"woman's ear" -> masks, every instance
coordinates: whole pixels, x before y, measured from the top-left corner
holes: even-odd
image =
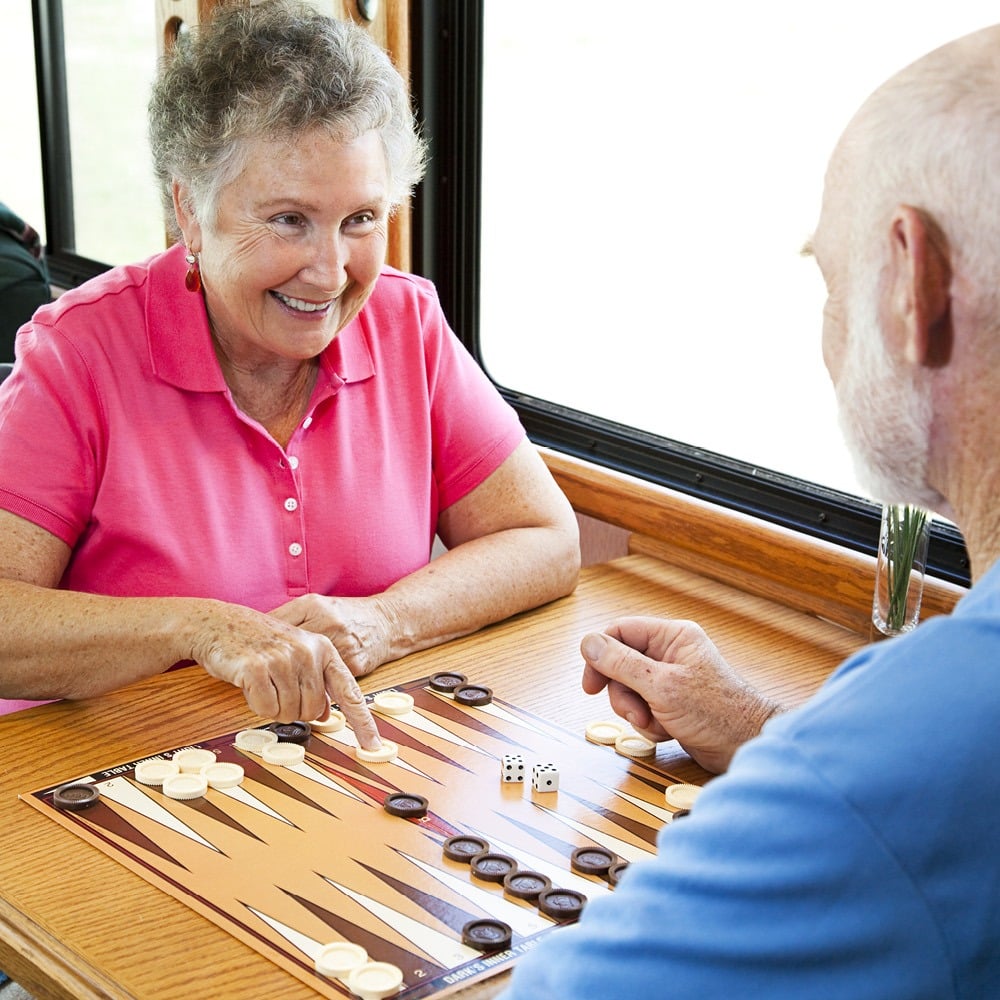
[[[951,270],[948,246],[943,234],[931,216],[913,206],[901,205],[895,210],[890,225],[890,303],[897,328],[902,331],[904,356],[910,364],[937,367],[947,363],[952,345],[951,302]]]
[[[189,251],[196,253],[201,252],[201,228],[193,209],[193,204],[189,190],[185,184],[175,179],[172,185],[172,197],[176,221],[182,234],[183,240]]]

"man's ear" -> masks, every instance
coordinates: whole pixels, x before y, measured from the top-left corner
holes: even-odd
[[[198,253],[201,249],[201,228],[197,218],[194,213],[192,200],[188,188],[180,181],[174,180],[172,184],[172,197],[176,221],[182,233],[184,243],[191,252]]]
[[[931,216],[919,209],[901,204],[894,213],[890,225],[890,302],[896,324],[902,330],[904,356],[910,364],[938,367],[947,363],[952,347],[951,300],[950,288],[952,276],[948,246],[944,235]]]

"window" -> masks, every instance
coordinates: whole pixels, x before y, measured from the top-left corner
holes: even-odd
[[[464,144],[430,179],[432,197],[441,199],[440,170],[460,174],[478,129],[480,155],[477,206],[478,279],[456,293],[455,313],[472,329],[461,330],[486,369],[519,409],[535,439],[866,551],[874,551],[878,510],[862,497],[837,425],[835,400],[819,351],[824,287],[815,264],[798,254],[818,217],[826,161],[849,116],[882,79],[936,45],[997,20],[995,3],[977,2],[919,12],[902,0],[843,4],[822,11],[788,0],[762,4],[682,5],[643,0],[613,10],[597,0],[566,0],[525,10],[502,0],[481,0],[477,16],[454,17],[449,96],[466,107],[459,121],[428,120],[434,150],[464,130]],[[935,571],[948,578],[965,579],[964,549],[953,528],[941,522],[937,534]],[[426,24],[425,37],[444,37],[440,24]],[[453,269],[463,265],[453,258],[437,258]],[[481,94],[478,116],[468,105]]]
[[[10,40],[0,64],[0,92],[5,96],[0,113],[4,152],[0,159],[0,199],[18,215],[28,222],[45,238],[44,202],[39,144],[38,109],[36,97],[34,52],[32,45],[32,7],[25,2],[4,5],[4,36]]]
[[[995,5],[979,0],[925,12],[897,0],[865,5],[855,0],[821,11],[788,0],[687,6],[644,0],[620,8],[590,0],[559,0],[526,10],[504,0],[412,0],[413,88],[433,148],[432,170],[418,192],[414,215],[414,269],[435,279],[451,323],[519,412],[534,440],[867,552],[874,549],[880,511],[857,493],[819,351],[822,286],[814,264],[797,255],[818,214],[823,169],[832,144],[860,100],[889,73],[937,43],[996,20]],[[8,95],[3,119],[20,155],[0,163],[0,197],[45,234],[55,283],[69,286],[112,264],[140,258],[163,246],[165,234],[145,137],[145,107],[156,58],[155,4],[130,0],[35,0],[31,5],[39,70],[39,121],[34,120],[28,3],[11,4],[4,21],[14,39],[2,70]],[[953,527],[938,522],[932,540],[930,570],[960,583],[969,580],[964,545]]]
[[[483,364],[501,385],[836,489],[860,493],[837,423],[834,396],[819,350],[824,287],[815,264],[797,253],[817,220],[825,163],[841,130],[863,99],[893,71],[949,38],[995,22],[996,3],[975,2],[918,13],[904,0],[841,4],[824,11],[789,0],[757,4],[686,5],[640,0],[612,18],[599,0],[541,5],[533,10],[527,31],[522,9],[503,0],[486,0],[484,26],[480,342]]]
[[[158,55],[154,5],[133,0],[104,0],[99,5],[81,0],[37,0],[31,5],[34,15],[34,47],[39,66],[40,128],[36,125],[34,149],[41,149],[39,181],[44,185],[44,230],[54,284],[69,287],[111,265],[144,258],[165,245],[165,231],[146,140],[146,105]],[[19,61],[32,36],[32,22],[23,23],[27,4],[13,5],[4,15],[25,45],[10,46]],[[20,106],[4,112],[17,117],[19,130],[30,131],[29,108]]]
[[[68,105],[73,214],[75,240],[66,249],[93,260],[116,264],[142,259],[166,245],[163,215],[154,179],[146,132],[146,108],[158,56],[154,4],[132,0],[103,0],[98,4],[84,0],[62,0]]]

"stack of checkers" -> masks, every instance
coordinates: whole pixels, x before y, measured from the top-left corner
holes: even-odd
[[[321,732],[337,732],[343,730],[346,725],[346,717],[343,712],[331,706],[327,719],[323,720],[314,720],[309,723],[310,727],[315,730]]]
[[[302,722],[274,723],[262,729],[242,730],[236,734],[235,745],[239,750],[260,756],[265,762],[288,768],[305,761],[305,746],[311,736],[312,728],[310,724]]]
[[[696,800],[702,791],[702,787],[694,784],[680,783],[665,787],[665,802],[673,811],[672,820],[688,815]]]
[[[360,945],[345,941],[337,941],[323,946],[315,957],[314,966],[317,972],[325,977],[339,979],[352,994],[364,1000],[381,1000],[398,992],[403,984],[403,973],[397,966],[384,962],[370,961],[366,950]]]
[[[574,850],[571,856],[571,866],[574,870],[583,874],[597,875],[606,878],[612,887],[618,884],[621,875],[628,866],[629,862],[621,859],[613,852],[602,846],[588,845]]]
[[[613,746],[617,753],[632,758],[642,758],[656,755],[656,746],[654,742],[637,733],[628,731],[624,725],[614,720],[602,720],[589,723],[584,731],[587,741],[598,744]]]
[[[183,801],[196,799],[205,795],[209,787],[217,789],[226,789],[238,786],[244,780],[244,769],[237,763],[219,761],[212,751],[199,748],[185,748],[174,753],[171,758],[154,757],[139,762],[135,765],[134,776],[136,781],[147,786],[160,787],[164,795],[170,798]]]
[[[54,789],[52,797],[53,805],[57,808],[73,812],[81,811],[95,805],[100,799],[100,791],[92,782],[82,781],[71,782]]]

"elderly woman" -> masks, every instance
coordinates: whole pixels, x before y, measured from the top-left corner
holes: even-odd
[[[331,697],[342,704],[366,747],[378,739],[354,678],[384,663],[569,593],[580,568],[575,518],[516,418],[450,332],[430,283],[384,266],[388,219],[422,175],[424,158],[402,79],[363,30],[319,15],[305,4],[282,1],[223,9],[209,25],[181,38],[153,88],[150,133],[156,168],[181,241],[137,266],[118,267],[43,308],[17,338],[18,362],[0,392],[0,694],[7,699],[87,698],[188,661],[241,689],[254,713],[281,720],[322,717]],[[431,562],[435,534],[448,550]]]

